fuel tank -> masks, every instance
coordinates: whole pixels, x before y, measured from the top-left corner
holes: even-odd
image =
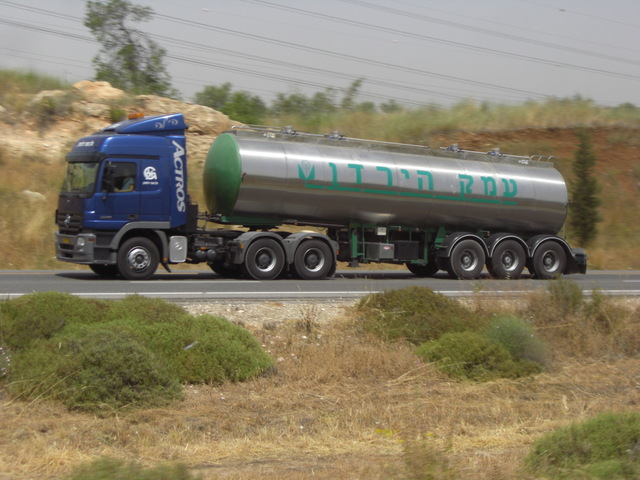
[[[566,185],[560,173],[549,160],[503,155],[497,152],[471,152],[452,147],[436,150],[425,147],[346,138],[337,135],[325,136],[267,129],[236,129],[220,135],[213,143],[207,155],[203,180],[206,203],[210,213],[220,215],[223,222],[241,224],[255,220],[328,226],[347,225],[352,222],[425,228],[438,227],[467,231],[482,230],[523,234],[557,233],[565,223],[568,199]]]

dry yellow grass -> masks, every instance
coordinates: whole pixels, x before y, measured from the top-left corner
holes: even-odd
[[[544,334],[552,340],[555,357],[551,371],[535,377],[478,384],[455,382],[440,374],[432,365],[420,363],[406,344],[388,345],[357,332],[350,318],[324,326],[315,321],[313,308],[279,326],[250,326],[279,363],[271,374],[242,384],[188,386],[185,401],[171,408],[105,413],[101,416],[69,412],[44,400],[29,403],[13,402],[0,391],[0,479],[60,478],[78,464],[105,455],[156,465],[166,462],[181,462],[206,479],[305,479],[309,478],[346,479],[395,479],[418,478],[427,471],[441,478],[502,480],[527,477],[521,471],[521,461],[533,441],[546,432],[576,420],[582,420],[605,411],[637,410],[640,403],[640,366],[636,355],[612,355],[602,334],[591,334],[590,349],[579,355],[563,348],[564,337],[553,343],[554,332]],[[636,305],[619,305],[627,329],[638,334],[640,318]]]

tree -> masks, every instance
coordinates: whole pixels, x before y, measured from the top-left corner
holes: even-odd
[[[598,210],[601,201],[599,197],[600,186],[594,175],[594,169],[596,161],[596,157],[592,149],[591,138],[586,130],[580,129],[578,133],[579,144],[575,155],[573,164],[574,180],[571,184],[571,209],[569,219],[569,228],[581,246],[588,246],[597,237],[597,224],[601,219]]]
[[[134,28],[131,23],[149,21],[154,11],[149,7],[136,6],[127,0],[88,0],[84,23],[102,46],[98,54],[94,57],[93,62],[96,69],[95,80],[104,80],[116,87],[135,94],[152,94],[164,96],[177,96],[177,91],[171,87],[170,77],[163,62],[167,52],[143,32]]]
[[[204,105],[219,111],[222,111],[223,106],[229,101],[231,95],[232,85],[229,81],[220,86],[208,85],[201,91],[195,94],[194,100],[197,104]]]

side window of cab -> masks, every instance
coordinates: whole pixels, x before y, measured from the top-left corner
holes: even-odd
[[[136,164],[132,162],[109,162],[106,167],[103,177],[102,192],[133,192],[136,187]]]

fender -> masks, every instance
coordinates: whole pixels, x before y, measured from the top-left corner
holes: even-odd
[[[538,247],[545,241],[553,241],[559,244],[565,252],[567,261],[563,274],[581,273],[585,274],[587,270],[587,255],[583,249],[570,247],[567,241],[560,237],[553,235],[542,234],[533,237],[527,240],[527,244],[530,252],[530,258],[533,258]]]
[[[470,239],[475,241],[482,246],[487,258],[489,254],[487,246],[482,238],[475,234],[468,232],[454,232],[446,237],[442,243],[438,248],[436,255],[437,258],[446,258],[450,257],[452,249],[461,241],[466,239]]]
[[[527,256],[527,260],[531,256],[529,246],[522,238],[512,234],[506,233],[497,233],[490,236],[486,239],[484,241],[487,247],[489,253],[487,258],[492,258],[495,250],[499,243],[506,240],[513,240],[519,243],[523,248]]]
[[[117,264],[117,251],[119,246],[125,238],[132,237],[131,233],[138,230],[142,235],[154,240],[153,236],[154,234],[160,247],[159,251],[161,263],[164,263],[164,259],[169,257],[168,242],[165,230],[170,228],[169,222],[131,222],[122,227],[111,240],[109,247],[111,251],[109,263]]]

